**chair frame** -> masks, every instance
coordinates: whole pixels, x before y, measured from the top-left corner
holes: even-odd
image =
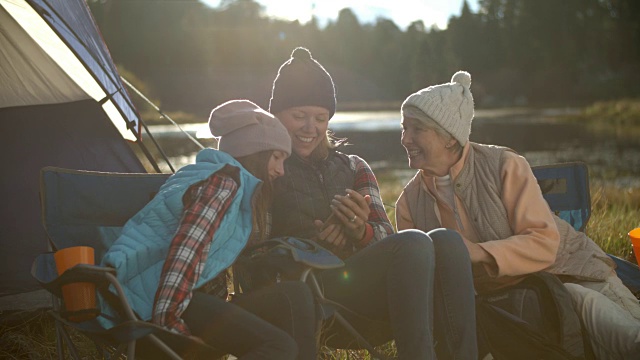
[[[372,359],[384,360],[388,360],[389,358],[383,355],[372,346],[370,342],[365,339],[346,319],[338,310],[334,310],[331,316],[343,326],[356,340],[359,345],[368,351]],[[300,276],[300,281],[307,283],[320,305],[325,305],[334,306],[347,311],[351,311],[340,304],[326,298],[320,286],[314,271],[315,269],[311,267],[307,267]],[[322,318],[318,325],[318,334],[322,324]]]
[[[127,359],[135,359],[136,341],[147,336],[149,341],[165,353],[172,359],[183,359],[166,344],[157,337],[153,332],[161,331],[159,327],[153,324],[139,320],[131,308],[115,275],[115,269],[99,266],[84,264],[78,264],[50,282],[41,283],[43,287],[53,294],[55,307],[50,313],[55,318],[59,357],[64,359],[64,351],[65,345],[73,359],[80,359],[78,352],[69,335],[63,325],[78,329],[78,324],[68,320],[59,314],[59,310],[63,307],[60,290],[63,285],[80,282],[87,282],[95,284],[101,289],[105,289],[111,285],[116,292],[116,297],[123,312],[124,318],[119,324],[106,331],[116,337],[123,337],[126,332],[134,330],[141,332],[129,341],[118,346],[112,356],[116,358],[126,353]],[[37,275],[40,266],[50,266],[52,261],[52,253],[44,253],[33,263],[32,272],[37,279],[43,279]],[[96,338],[91,339],[96,342]]]
[[[53,252],[48,252],[39,255],[33,262],[31,272],[42,287],[52,294],[52,307],[49,313],[53,317],[55,325],[58,359],[64,359],[66,351],[74,359],[80,359],[76,345],[72,341],[67,328],[71,328],[88,337],[107,358],[117,358],[125,354],[128,359],[134,359],[140,343],[155,354],[172,359],[183,359],[171,345],[188,348],[200,353],[211,354],[220,352],[194,338],[172,333],[158,325],[139,319],[132,309],[115,274],[115,269],[96,265],[79,264],[69,269],[58,277]],[[143,190],[135,200],[130,201],[125,194],[124,198],[129,202],[126,209],[113,209],[106,207],[95,211],[117,212],[117,216],[107,219],[105,227],[123,226],[129,216],[136,212],[149,201],[170,174],[132,174],[74,170],[54,167],[46,167],[41,170],[41,196],[43,225],[49,238],[49,248],[53,250],[70,246],[85,245],[64,238],[64,231],[49,228],[49,212],[61,211],[55,206],[50,208],[50,202],[56,202],[55,197],[62,198],[69,196],[70,205],[74,207],[73,201],[85,201],[74,198],[76,190],[85,192],[76,196],[86,196],[89,188],[102,186],[101,181],[112,181],[107,177],[113,177],[125,181],[136,181],[137,190]],[[81,322],[70,322],[64,315],[64,303],[61,291],[61,286],[77,282],[88,282],[96,285],[96,290],[118,312],[118,321],[113,327],[105,328],[95,319]],[[101,179],[94,185],[89,185],[86,189],[78,190],[73,186],[64,193],[52,195],[53,199],[49,199],[47,192],[48,188],[46,182],[51,181],[58,186],[58,178],[88,175]],[[53,217],[52,224],[58,225],[60,219]],[[89,220],[83,219],[90,223],[96,214],[90,214]],[[79,211],[73,207],[73,216]],[[119,214],[120,210],[124,211],[126,215]],[[93,242],[92,247],[99,243]],[[135,178],[145,178],[139,181]],[[70,182],[75,184],[74,179]]]
[[[578,227],[575,223],[572,225],[576,231],[584,232],[592,213],[590,191],[588,167],[586,163],[577,161],[577,162],[560,163],[548,165],[533,166],[532,170],[538,181],[541,186],[541,190],[545,199],[554,213],[559,216],[561,211],[568,210],[564,208],[554,205],[563,202],[562,197],[567,198],[571,201],[575,201],[581,204],[583,208],[573,210],[583,210],[582,214],[581,222]],[[555,177],[540,176],[540,173],[548,169],[559,174],[565,168],[572,168],[570,173],[577,175],[574,182],[585,188],[585,192],[580,192],[575,189],[570,187],[573,184],[566,184],[565,193],[561,194],[547,194],[541,182],[548,179],[554,180],[559,178]],[[616,272],[618,276],[622,281],[639,300],[640,298],[640,268],[635,264],[618,257],[611,254],[606,254],[616,263]],[[576,200],[576,196],[581,198]]]

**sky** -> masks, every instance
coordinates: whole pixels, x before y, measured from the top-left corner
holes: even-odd
[[[422,20],[427,28],[435,25],[441,29],[445,29],[449,18],[453,16],[459,16],[462,8],[463,0],[354,0],[255,0],[265,7],[266,14],[271,17],[289,20],[298,20],[302,23],[308,22],[314,14],[322,27],[329,20],[335,20],[340,10],[344,8],[349,8],[354,12],[360,23],[373,23],[379,17],[390,19],[401,29],[406,29],[409,24],[417,20]],[[472,12],[478,12],[478,0],[467,0]],[[200,0],[213,7],[220,5],[220,0]]]

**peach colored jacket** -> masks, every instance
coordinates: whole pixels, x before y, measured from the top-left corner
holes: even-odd
[[[558,275],[564,282],[581,281],[604,281],[615,273],[615,264],[600,247],[582,232],[577,231],[567,222],[552,214],[543,198],[536,180],[526,160],[509,149],[495,146],[470,143],[464,149],[462,157],[450,170],[455,196],[454,208],[447,206],[437,195],[434,179],[425,176],[420,172],[407,184],[397,203],[396,216],[398,230],[416,228],[427,231],[440,227],[446,227],[458,230],[467,240],[477,243],[490,254],[494,263],[474,266],[476,290],[481,292],[514,283],[528,273],[542,270]]]
[[[512,235],[504,239],[483,241],[483,236],[477,233],[477,227],[470,218],[466,206],[458,196],[454,196],[455,203],[454,210],[439,198],[435,186],[435,179],[425,175],[420,171],[408,185],[421,186],[432,198],[435,204],[434,209],[439,222],[430,228],[444,227],[458,231],[464,238],[481,246],[496,260],[493,266],[474,266],[474,275],[477,291],[490,290],[517,282],[523,275],[542,270],[554,263],[560,240],[558,229],[548,205],[542,196],[539,186],[527,161],[521,156],[511,151],[506,150],[501,153],[501,164],[500,175],[502,186],[500,197],[508,218]],[[411,215],[405,187],[396,204],[396,225],[398,230],[418,228]],[[468,142],[464,148],[462,158],[449,170],[453,185],[466,163],[471,146]],[[420,229],[427,231],[432,229]]]

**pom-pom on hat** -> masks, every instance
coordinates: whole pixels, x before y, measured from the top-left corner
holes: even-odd
[[[282,64],[273,83],[272,92],[269,107],[269,111],[274,114],[292,107],[303,106],[318,106],[329,110],[330,118],[334,115],[336,108],[336,100],[334,84],[330,75],[319,62],[314,59],[308,49],[301,47],[297,47],[293,51],[289,60]]]
[[[458,71],[452,77],[451,82],[428,87],[417,92],[409,96],[403,103],[401,109],[403,116],[406,109],[411,106],[417,108],[440,125],[447,131],[463,146],[468,142],[471,129],[471,125],[474,114],[474,106],[473,97],[470,90],[471,81],[471,77],[469,73],[464,71]]]
[[[209,127],[212,135],[219,138],[218,149],[227,153],[236,158],[268,150],[281,150],[291,155],[291,140],[287,130],[276,117],[264,110],[254,103],[248,100],[233,100],[224,103],[213,109],[209,118]]]

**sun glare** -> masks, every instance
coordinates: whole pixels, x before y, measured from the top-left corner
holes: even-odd
[[[296,1],[292,2],[286,1],[270,1],[266,8],[267,14],[272,17],[292,21],[297,20],[301,23],[306,23],[311,20],[313,14],[314,6],[311,1]]]
[[[453,1],[431,0],[399,0],[392,2],[385,0],[370,0],[366,2],[355,0],[297,0],[293,1],[273,0],[254,0],[264,6],[266,15],[274,18],[292,21],[297,20],[301,23],[306,23],[315,16],[321,25],[336,20],[340,11],[345,8],[350,8],[361,23],[373,23],[379,18],[390,19],[399,27],[404,29],[414,21],[421,20],[427,27],[436,26],[441,29],[446,29],[450,16],[459,15],[464,0]],[[212,8],[220,5],[221,0],[201,0]],[[467,1],[472,9],[478,8],[478,0]]]

